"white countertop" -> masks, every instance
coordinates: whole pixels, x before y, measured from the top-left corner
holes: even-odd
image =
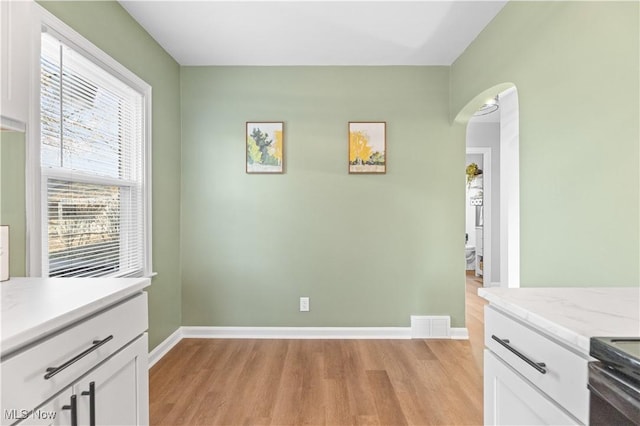
[[[150,279],[146,278],[12,278],[8,281],[0,283],[1,291],[1,324],[0,349],[3,356],[43,337],[107,307],[138,292],[150,285]]]
[[[631,288],[519,288],[515,289],[493,288],[479,288],[478,294],[495,306],[529,323],[588,356],[590,337],[598,336],[609,337],[640,337],[640,286]]]

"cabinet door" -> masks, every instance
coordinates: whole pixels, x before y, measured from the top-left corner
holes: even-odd
[[[78,425],[143,425],[148,424],[148,368],[147,335],[145,334],[128,345],[87,375],[74,386],[75,391],[78,396]]]
[[[0,91],[0,114],[4,117],[26,124],[28,113],[30,66],[32,37],[34,25],[33,12],[33,5],[31,1],[0,1],[0,28],[1,32],[0,41],[1,46],[0,75],[1,86]]]
[[[72,413],[72,397],[75,397],[77,403],[77,396],[72,395],[72,388],[69,387],[45,404],[29,413],[20,413],[19,418],[24,419],[17,425],[22,426],[67,426],[72,424],[72,416],[77,414],[77,409]],[[4,419],[9,421],[10,425],[16,418],[14,413],[3,412]]]
[[[581,424],[550,399],[497,357],[493,352],[485,349],[484,354],[484,425],[574,425]]]

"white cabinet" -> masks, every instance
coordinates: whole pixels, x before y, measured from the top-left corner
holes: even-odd
[[[32,1],[2,0],[0,4],[0,44],[1,48],[0,67],[0,112],[4,125],[7,121],[13,123],[26,123],[28,117],[29,93],[29,81],[31,74],[32,46],[35,22],[33,18],[34,10],[34,5]]]
[[[564,346],[550,336],[522,321],[489,305],[485,309],[484,403],[485,425],[544,424],[588,424],[589,393],[587,387],[588,359]]]
[[[5,410],[2,415],[10,421],[20,418],[24,419],[18,425],[51,426],[57,426],[70,425],[72,417],[71,404],[74,399],[78,400],[74,395],[71,388],[69,388],[59,394],[44,405],[33,411],[25,410],[16,415],[10,414],[9,416]]]
[[[148,392],[146,376],[147,372],[147,334],[140,337],[74,384],[66,388],[40,407],[16,413],[11,420],[23,419],[18,424],[19,426],[64,425],[141,425],[148,424]]]
[[[147,338],[146,333],[78,382],[74,387],[78,400],[77,406],[78,424],[111,425],[133,425],[148,424],[148,382],[146,378],[148,368],[147,353]]]
[[[510,367],[490,351],[485,349],[484,356],[484,391],[485,397],[484,425],[573,425],[577,422],[543,393],[524,379],[517,371]]]
[[[2,425],[8,425],[20,420],[19,425],[141,425],[148,424],[148,345],[145,331],[148,327],[147,302],[147,293],[138,293],[107,308],[94,313],[72,325],[4,357],[0,366],[2,377]]]

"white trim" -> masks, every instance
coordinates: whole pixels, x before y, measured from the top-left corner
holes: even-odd
[[[186,326],[182,328],[183,338],[242,338],[265,339],[411,339],[411,327],[226,327]]]
[[[4,130],[20,132],[26,132],[26,124],[17,120],[4,116],[0,116],[0,130]]]
[[[500,225],[500,243],[501,265],[500,279],[503,287],[514,288],[520,287],[520,233],[519,188],[519,121],[518,94],[516,88],[512,87],[499,94],[500,110]]]
[[[31,25],[31,55],[29,70],[30,77],[29,92],[29,112],[27,129],[25,177],[26,185],[26,272],[27,276],[38,277],[42,276],[41,269],[42,262],[41,225],[40,216],[41,194],[40,145],[40,84],[41,26],[40,21],[44,9],[34,2],[34,18]]]
[[[145,256],[144,271],[145,275],[154,274],[152,256],[153,252],[152,237],[152,217],[153,219],[152,210],[152,123],[152,117],[153,113],[152,106],[152,87],[147,84],[144,92],[144,100],[145,104],[144,109],[144,133],[143,137],[145,150],[143,162],[143,167],[145,174],[143,184],[145,189],[144,212],[144,231],[145,235],[143,244],[145,244],[144,251]]]
[[[159,361],[175,346],[183,339],[188,338],[223,339],[408,339],[412,339],[412,328],[408,327],[227,327],[205,326],[181,326],[149,353],[149,369]],[[469,340],[469,334],[467,328],[449,328],[448,337],[436,336],[431,337],[457,340]],[[420,339],[429,337],[413,337]],[[415,317],[411,318],[427,318],[425,317]]]
[[[458,328],[451,328],[450,331],[450,339],[455,340],[468,340],[469,338],[469,333],[467,328],[465,327],[462,327]]]
[[[481,154],[483,157],[483,210],[484,214],[483,223],[483,283],[491,283],[492,271],[492,180],[492,147],[466,147],[466,154]]]
[[[180,327],[175,331],[168,337],[151,351],[148,358],[149,370],[172,349],[176,345],[183,339],[182,327]]]
[[[86,172],[76,170],[57,167],[46,167],[44,172],[47,176],[47,178],[52,178],[62,180],[72,180],[75,182],[91,183],[101,185],[107,185],[123,187],[135,187],[136,182],[123,179],[112,178],[106,176],[92,175]]]
[[[111,74],[115,73],[121,79],[132,85],[138,90],[144,94],[150,87],[146,82],[95,45],[79,33],[74,30],[63,21],[56,17],[45,9],[38,5],[41,25],[42,24],[57,35],[67,40],[66,42],[71,43],[71,47],[89,56],[93,62],[102,67]],[[37,64],[39,65],[40,52],[38,52],[38,60]]]

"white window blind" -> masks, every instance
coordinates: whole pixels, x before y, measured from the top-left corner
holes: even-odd
[[[43,275],[65,277],[131,276],[147,274],[147,245],[145,166],[145,96],[124,81],[66,45],[53,35],[43,31],[41,41],[41,136],[40,151],[42,187]]]

